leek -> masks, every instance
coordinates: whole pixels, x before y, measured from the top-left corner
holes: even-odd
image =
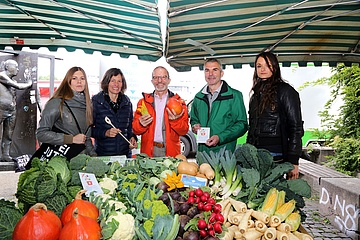
[[[220,162],[222,166],[223,172],[226,180],[226,184],[222,191],[221,195],[225,195],[228,192],[232,185],[233,181],[233,177],[236,176],[236,167],[237,161],[233,154],[231,158],[230,156],[230,152],[228,151],[225,152],[225,157],[220,157]]]

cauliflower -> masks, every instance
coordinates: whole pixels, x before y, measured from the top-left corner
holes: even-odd
[[[99,183],[99,184],[102,189],[108,190],[110,195],[114,193],[114,192],[118,187],[118,186],[117,182],[111,179],[112,178],[105,177],[104,179],[103,177]]]
[[[127,209],[125,205],[123,205],[125,204],[119,201],[113,200],[109,200],[109,204],[110,206],[115,205],[115,211],[121,210],[120,211],[124,209],[125,210]]]
[[[133,216],[129,214],[124,214],[120,212],[116,212],[116,214],[115,215],[111,215],[106,221],[106,223],[111,223],[114,219],[117,223],[118,221],[118,226],[116,230],[113,234],[110,240],[131,240],[135,235],[135,220]]]

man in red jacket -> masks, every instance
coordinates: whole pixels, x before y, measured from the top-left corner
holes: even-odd
[[[161,66],[157,66],[152,73],[152,82],[155,88],[154,93],[143,93],[143,98],[139,100],[132,125],[134,134],[141,135],[141,153],[145,153],[151,157],[158,157],[169,156],[174,157],[180,153],[180,136],[186,134],[189,128],[188,117],[188,111],[185,102],[181,99],[179,95],[168,90],[168,86],[171,80],[167,69]],[[181,103],[182,111],[180,114],[176,114],[174,110],[171,110],[165,106],[170,98],[175,98]]]

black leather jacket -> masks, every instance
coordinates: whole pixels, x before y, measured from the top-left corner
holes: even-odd
[[[259,86],[254,87],[254,93],[250,99],[249,108],[249,130],[247,140],[247,142],[259,148],[264,148],[273,153],[279,153],[283,155],[279,158],[297,165],[302,151],[302,137],[304,133],[301,111],[301,105],[298,92],[291,86],[283,81],[277,85],[277,99],[275,99],[276,105],[275,109],[266,108],[260,115],[257,110],[261,98],[261,94],[259,91]]]

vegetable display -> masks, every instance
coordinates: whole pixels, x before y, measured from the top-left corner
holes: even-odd
[[[301,239],[299,229],[305,216],[302,210],[305,204],[303,197],[310,197],[310,187],[303,179],[287,180],[282,175],[292,169],[292,164],[274,164],[270,153],[262,149],[256,149],[253,145],[246,144],[238,146],[234,153],[223,149],[216,153],[198,153],[196,162],[188,161],[184,156],[151,158],[144,154],[139,154],[133,159],[129,159],[121,163],[117,161],[112,162],[100,157],[92,157],[81,154],[69,161],[57,156],[46,163],[34,158],[31,168],[20,175],[17,192],[18,206],[6,201],[0,201],[0,209],[4,209],[7,215],[0,212],[0,228],[6,224],[4,239],[9,239],[21,217],[30,212],[30,207],[39,202],[44,202],[48,210],[54,212],[57,218],[61,217],[59,239],[144,240],[156,239],[161,240],[179,240],[196,239],[200,240],[239,239]],[[104,193],[84,196],[80,179],[79,172],[94,173]],[[184,187],[183,174],[189,175],[194,179],[206,179],[207,186]]]

